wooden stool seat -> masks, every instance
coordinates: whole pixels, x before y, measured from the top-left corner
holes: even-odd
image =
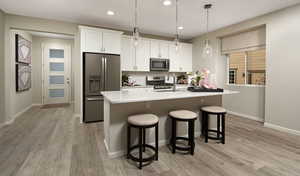
[[[136,126],[145,126],[152,125],[158,123],[159,119],[156,115],[150,114],[138,114],[140,115],[136,115],[130,116],[128,118],[128,123],[129,123]]]
[[[186,110],[175,110],[177,111],[173,111],[169,112],[169,115],[174,118],[178,119],[187,120],[196,119],[198,115],[194,112]]]
[[[204,106],[206,107],[202,107],[201,110],[206,112],[213,113],[226,113],[226,109],[222,107],[216,106]]]

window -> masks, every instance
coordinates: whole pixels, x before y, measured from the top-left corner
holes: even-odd
[[[248,51],[247,54],[247,83],[253,85],[265,85],[265,63],[265,49],[260,49],[262,50]]]
[[[230,84],[245,85],[265,85],[266,75],[265,66],[266,68],[265,61],[266,56],[265,58],[266,52],[265,54],[265,49],[259,49],[259,50],[240,52],[232,53],[228,55],[228,83]]]

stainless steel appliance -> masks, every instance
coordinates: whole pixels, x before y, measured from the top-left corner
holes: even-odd
[[[83,121],[87,123],[88,122],[92,122],[103,121],[103,104],[104,102],[102,94],[101,96],[101,91],[116,91],[120,90],[120,55],[116,55],[93,53],[89,53],[85,52],[87,53],[83,53]]]
[[[169,59],[164,59],[150,58],[150,71],[169,71]]]

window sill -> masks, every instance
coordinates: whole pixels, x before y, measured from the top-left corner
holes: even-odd
[[[226,86],[241,87],[247,87],[260,88],[264,88],[267,86],[263,85],[257,85],[243,84],[226,84]]]

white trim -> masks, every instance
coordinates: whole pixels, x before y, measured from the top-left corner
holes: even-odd
[[[242,117],[256,121],[263,122],[264,122],[264,119],[263,119],[259,117],[248,115],[236,112],[231,111],[227,111],[228,114],[235,115],[241,117]]]
[[[31,105],[25,108],[21,111],[12,116],[12,118],[8,121],[7,121],[2,124],[0,124],[0,128],[4,127],[4,126],[12,124],[14,121],[24,113],[29,110],[29,109],[33,107],[33,105]]]
[[[125,155],[126,154],[126,150],[120,150],[115,152],[111,152],[109,151],[107,143],[105,139],[104,140],[104,144],[109,158],[114,159],[112,158],[117,158]],[[165,139],[163,140],[159,140],[159,147],[164,146],[168,144],[169,144],[170,139],[169,141],[169,139]],[[200,136],[201,134],[201,132],[195,132],[195,138]],[[156,143],[153,142],[148,144],[153,145]]]
[[[76,118],[81,118],[81,115],[76,113],[73,113],[73,117]]]
[[[290,133],[288,134],[300,135],[300,131],[295,130],[283,127],[273,124],[265,122],[264,124],[264,128],[265,127],[277,130],[283,132]]]
[[[266,86],[265,85],[261,85],[249,84],[231,84],[227,83],[226,85],[228,86],[243,87],[255,87],[253,88],[258,87],[265,88]]]
[[[43,105],[44,104],[32,104],[32,107],[39,107]]]
[[[115,33],[118,34],[122,35],[124,32],[115,30],[104,29],[102,28],[92,27],[79,25],[78,28],[81,30],[86,29],[91,30],[95,30],[101,32]]]

